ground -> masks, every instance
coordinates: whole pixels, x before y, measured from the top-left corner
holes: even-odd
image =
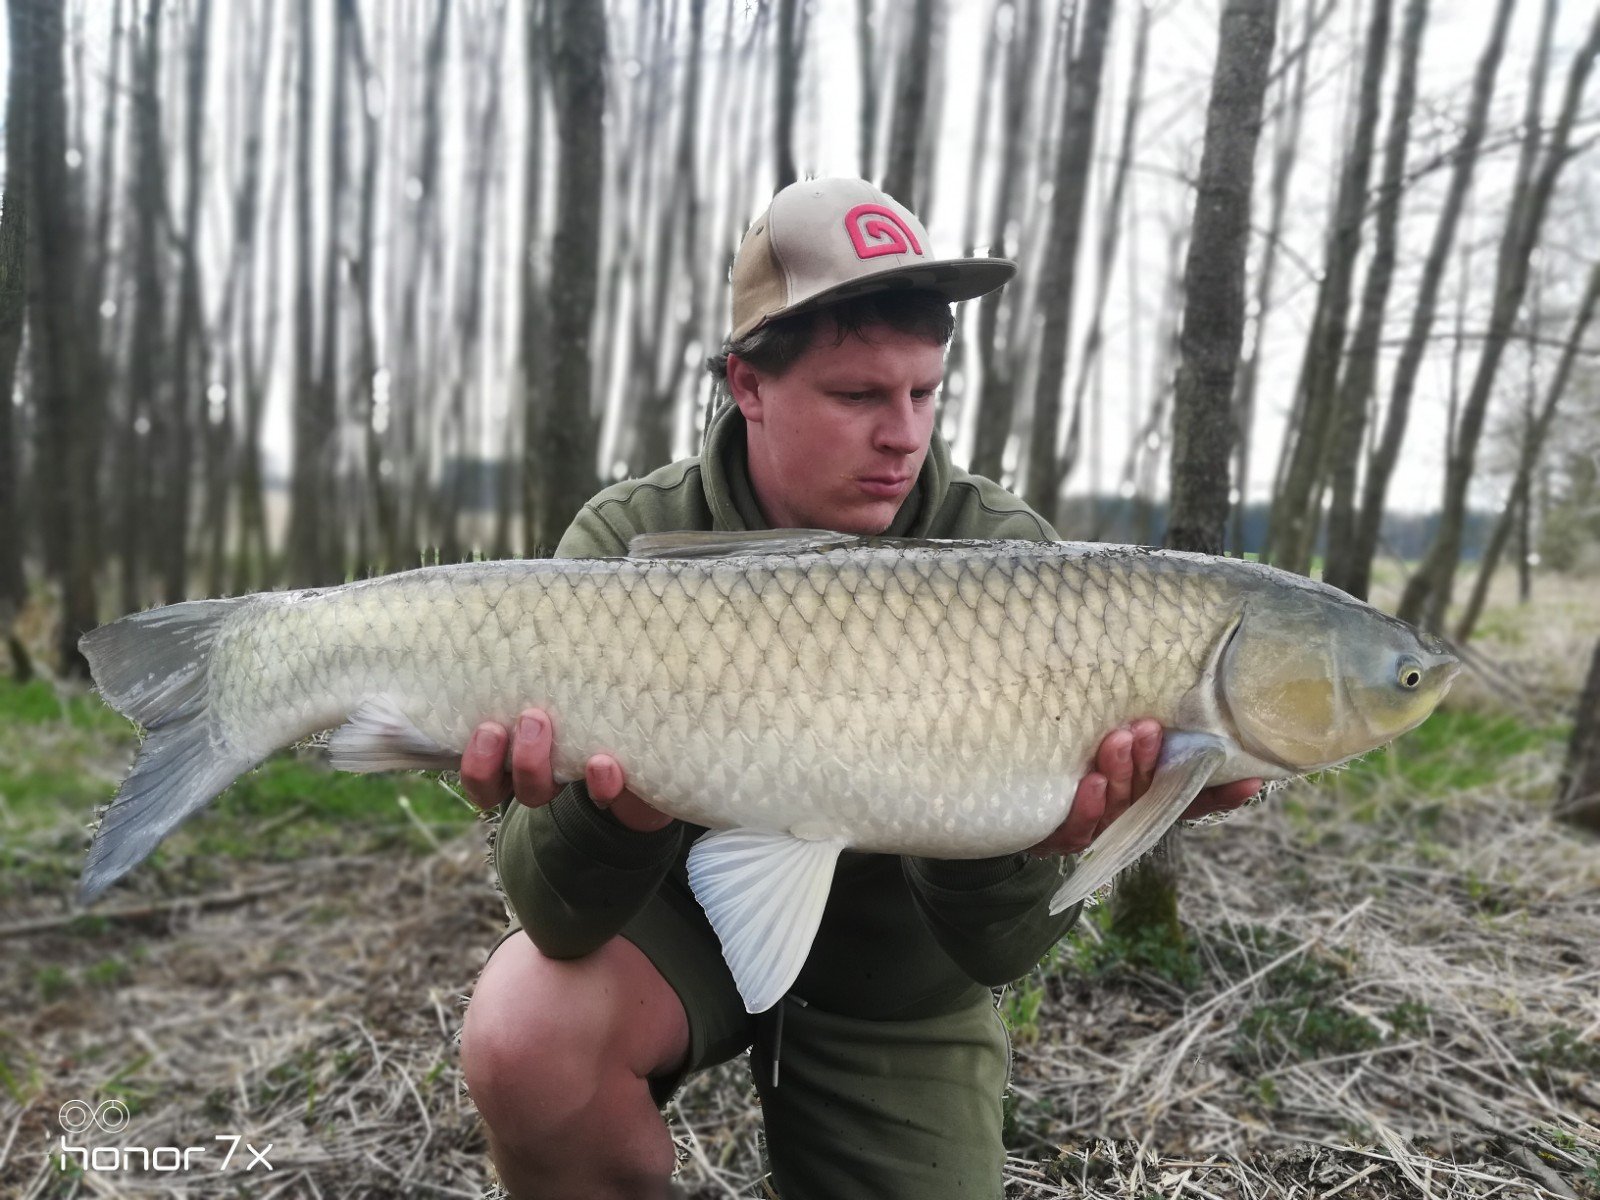
[[[1007,1130],[1009,1197],[1161,1197],[1600,1196],[1600,857],[1593,842],[1548,818],[1569,708],[1599,624],[1589,583],[1545,579],[1531,609],[1500,599],[1447,710],[1391,750],[1332,777],[1278,791],[1238,814],[1184,835],[1186,952],[1116,944],[1096,910],[1038,971],[1000,997],[1018,1048]],[[184,829],[86,917],[69,902],[90,821],[131,760],[133,731],[95,700],[38,683],[0,688],[0,1196],[484,1196],[492,1184],[481,1130],[462,1088],[455,1050],[466,995],[504,920],[484,856],[487,828],[444,781],[420,775],[365,779],[328,773],[314,750],[278,757]],[[763,1196],[758,1113],[742,1063],[695,1079],[670,1108],[685,1190],[695,1197]],[[136,1149],[201,1147],[188,1172],[123,1170]],[[88,1113],[71,1100],[131,1116],[125,1129],[66,1135]],[[61,1169],[62,1142],[103,1151],[98,1161]]]

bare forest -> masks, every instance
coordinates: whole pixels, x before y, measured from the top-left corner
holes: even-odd
[[[0,677],[0,831],[9,840],[0,947],[31,945],[69,996],[93,971],[62,907],[85,821],[128,748],[89,707],[78,637],[115,616],[186,599],[332,584],[425,564],[549,554],[581,504],[603,486],[694,452],[718,399],[705,364],[729,331],[729,270],[742,233],[781,185],[814,175],[863,175],[919,213],[941,251],[1015,258],[1010,286],[959,306],[938,416],[956,461],[1020,494],[1066,537],[1245,555],[1324,580],[1451,640],[1474,676],[1469,698],[1443,717],[1459,743],[1509,747],[1480,775],[1446,774],[1451,805],[1417,799],[1406,755],[1334,789],[1373,822],[1339,842],[1322,826],[1275,892],[1243,895],[1252,855],[1278,869],[1318,802],[1256,805],[1248,836],[1202,828],[1139,866],[1159,901],[1109,904],[1071,951],[1002,1002],[1020,1050],[1007,1195],[1596,1195],[1600,1195],[1600,924],[1592,865],[1600,792],[1600,5],[1576,0],[6,0],[0,268]],[[459,802],[445,816],[402,796],[394,830],[340,845],[334,862],[351,908],[416,909],[377,866],[402,841],[421,858],[412,892],[469,906],[400,923],[426,952],[376,989],[335,927],[316,925],[304,980],[349,1002],[349,1026],[229,999],[205,1020],[239,1027],[253,1062],[234,1096],[216,1047],[150,1050],[145,1111],[197,1111],[172,1080],[211,1078],[217,1111],[289,1128],[319,1087],[371,1131],[405,1127],[403,1154],[342,1132],[292,1163],[320,1194],[481,1194],[488,1162],[467,1102],[427,1087],[455,1063],[427,1039],[454,1031],[471,975],[458,947],[490,945],[501,914]],[[109,926],[139,932],[183,986],[219,971],[253,907],[294,940],[293,860],[243,879],[156,883]],[[697,1195],[760,1195],[759,1153],[741,1084],[703,1079],[673,1109],[685,1184]],[[66,1196],[49,1172],[6,1164],[49,1091],[46,1059],[0,1034],[0,1192]],[[48,743],[88,784],[76,814],[30,817],[31,697],[47,695]],[[64,1063],[81,1037],[19,957],[0,984]],[[1308,997],[1364,980],[1350,1004],[1273,1027],[1283,970],[1298,971]],[[1356,1012],[1378,1032],[1313,1048],[1305,1031]],[[1405,904],[1436,936],[1471,953],[1411,956]],[[1120,1041],[1108,1046],[1074,1013],[1092,990]],[[1393,859],[1413,817],[1446,853]],[[1233,1065],[1221,1092],[1186,1075],[1202,1052]],[[1480,951],[1520,983],[1497,993],[1466,961]],[[1267,1157],[1206,1152],[1286,1130]],[[185,1016],[175,991],[151,1009],[175,1027]],[[1393,910],[1356,887],[1410,889]],[[294,852],[318,863],[334,851],[312,838]]]

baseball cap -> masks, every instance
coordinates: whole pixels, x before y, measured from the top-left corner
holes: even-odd
[[[934,258],[924,225],[908,209],[864,179],[818,178],[794,183],[777,192],[766,212],[751,225],[741,244],[732,269],[732,341],[742,338],[773,319],[815,309],[852,297],[878,291],[915,288],[934,292],[949,301],[970,299],[1001,287],[1017,272],[1014,261],[986,257]]]

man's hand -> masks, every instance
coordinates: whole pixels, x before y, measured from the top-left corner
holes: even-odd
[[[1134,802],[1148,791],[1159,757],[1164,732],[1156,720],[1145,718],[1105,735],[1097,753],[1095,768],[1080,781],[1071,810],[1059,828],[1029,851],[1038,856],[1082,852]],[[1203,789],[1180,817],[1188,820],[1239,807],[1262,788],[1262,779],[1249,779]]]
[[[551,765],[553,734],[549,715],[539,709],[527,709],[518,718],[514,739],[498,723],[484,723],[476,728],[462,757],[460,771],[462,784],[472,802],[484,809],[495,807],[514,794],[520,803],[536,808],[552,802],[559,790]],[[585,779],[590,797],[599,808],[608,809],[625,827],[642,833],[664,828],[673,819],[657,810],[626,788],[623,768],[609,754],[597,754],[586,760]],[[506,764],[508,740],[511,748],[509,771]]]

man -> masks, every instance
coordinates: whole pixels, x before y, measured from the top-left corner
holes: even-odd
[[[978,861],[940,861],[845,853],[811,955],[788,997],[759,1019],[746,1014],[705,917],[688,891],[683,860],[697,831],[656,811],[626,788],[625,765],[603,754],[589,759],[584,780],[560,787],[551,775],[552,717],[525,712],[513,736],[494,725],[479,728],[462,760],[462,780],[478,804],[509,803],[496,839],[496,865],[519,924],[495,950],[474,992],[463,1031],[463,1068],[503,1183],[517,1197],[646,1197],[667,1195],[675,1151],[659,1108],[687,1074],[751,1049],[774,1180],[785,1200],[1000,1196],[1002,1100],[1010,1052],[990,989],[1022,975],[1069,929],[1077,910],[1051,917],[1046,903],[1060,881],[1059,854],[1079,851],[1149,786],[1162,734],[1153,720],[1108,733],[1063,825],[1032,853]],[[895,201],[860,180],[811,180],[783,189],[745,237],[732,272],[733,332],[712,367],[731,399],[712,419],[701,455],[607,489],[585,506],[556,550],[559,557],[624,555],[629,537],[650,531],[817,527],[873,536],[1055,538],[1048,524],[998,485],[955,468],[933,425],[945,349],[954,327],[948,304],[1001,287],[1015,266],[999,259],[935,260],[919,221]],[[1188,816],[1237,805],[1260,785],[1253,780],[1204,793]]]

